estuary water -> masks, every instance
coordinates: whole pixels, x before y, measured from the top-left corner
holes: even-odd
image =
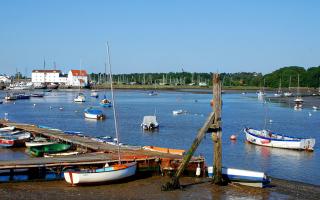
[[[254,93],[245,95],[237,94],[223,94],[222,122],[223,126],[223,166],[252,170],[263,171],[271,176],[284,179],[298,181],[320,185],[320,176],[318,172],[320,163],[319,149],[320,133],[320,111],[313,112],[311,108],[300,111],[294,111],[292,106],[266,101],[259,101]],[[158,96],[149,96],[147,91],[126,91],[116,90],[116,104],[119,122],[120,134],[120,141],[127,144],[144,146],[149,145],[182,149],[187,150],[212,109],[209,104],[212,94],[197,94],[189,92],[172,92],[160,91]],[[10,121],[43,125],[64,130],[80,131],[89,136],[100,136],[107,135],[115,137],[112,108],[101,108],[107,117],[104,121],[92,121],[84,118],[83,111],[87,106],[99,106],[99,101],[104,94],[111,99],[110,91],[100,91],[98,99],[90,97],[90,90],[81,91],[86,94],[87,99],[86,103],[74,103],[73,100],[78,91],[54,91],[46,94],[45,98],[34,98],[12,102],[4,102],[0,107],[0,117],[3,118],[6,112]],[[300,137],[311,137],[316,138],[316,144],[314,152],[297,151],[264,147],[246,143],[243,131],[245,127],[260,129],[267,128],[277,133]],[[212,165],[213,155],[213,146],[210,133],[206,135],[195,155],[204,155],[208,165]],[[144,132],[140,126],[143,116],[152,115],[156,113],[160,127],[158,132]],[[29,157],[22,149],[0,149],[0,160],[25,159]],[[186,110],[186,114],[175,116],[171,112],[179,109]],[[238,138],[235,142],[229,139],[234,133]],[[0,95],[4,96],[4,91]]]

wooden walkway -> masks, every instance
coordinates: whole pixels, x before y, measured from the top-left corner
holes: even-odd
[[[82,149],[88,150],[88,153],[77,155],[61,157],[45,158],[31,158],[24,160],[20,160],[0,161],[0,170],[8,169],[35,168],[44,168],[71,166],[94,166],[108,162],[118,162],[117,146],[92,140],[90,137],[84,137],[76,135],[65,134],[64,132],[57,130],[53,130],[37,127],[36,125],[16,123],[0,120],[0,124],[7,126],[14,126],[19,129],[27,131],[34,135],[46,137],[63,142],[70,143]],[[138,166],[148,168],[148,167],[161,166],[162,169],[166,169],[175,170],[181,161],[183,156],[166,153],[162,153],[153,151],[145,150],[141,148],[126,146],[121,146],[121,160],[125,162],[134,160],[138,162]],[[204,159],[201,157],[193,157],[190,164],[192,170],[197,167],[198,163],[202,166],[204,166]]]

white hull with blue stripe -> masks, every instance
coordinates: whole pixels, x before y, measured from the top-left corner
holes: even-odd
[[[315,143],[315,139],[311,138],[309,139],[292,137],[276,134],[268,130],[257,130],[249,128],[244,128],[244,132],[246,135],[246,140],[251,143],[263,146],[264,146],[289,149],[300,150],[306,150],[313,151],[313,150]]]
[[[249,186],[258,187],[264,187],[268,185],[271,181],[267,175],[263,172],[254,171],[231,168],[223,167],[222,170],[222,175],[224,179],[230,182],[236,183]],[[211,166],[212,167],[208,167],[208,176],[211,177],[213,176],[213,167]]]

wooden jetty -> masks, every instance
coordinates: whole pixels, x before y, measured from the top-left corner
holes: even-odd
[[[51,171],[60,174],[66,169],[71,168],[87,168],[92,169],[104,166],[107,162],[111,164],[118,162],[117,147],[116,145],[95,141],[90,137],[66,134],[62,131],[43,128],[39,128],[38,126],[30,124],[16,123],[4,120],[0,120],[0,124],[3,126],[14,126],[18,129],[30,132],[32,135],[37,136],[45,137],[64,143],[72,144],[75,149],[80,150],[83,154],[69,156],[46,158],[42,157],[38,158],[34,157],[24,160],[18,160],[0,161],[0,171],[9,171],[11,175],[19,169],[26,169],[33,172],[36,171]],[[124,146],[121,149],[121,160],[124,162],[136,161],[138,164],[138,172],[149,172],[159,174],[172,174],[177,168],[181,162],[182,156],[173,154],[150,151],[138,147]],[[198,164],[205,170],[204,161],[204,157],[193,157],[187,168],[187,170],[185,174],[194,175]]]

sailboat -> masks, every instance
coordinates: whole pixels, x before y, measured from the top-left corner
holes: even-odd
[[[277,93],[274,94],[275,97],[281,97],[282,96],[281,83],[281,79],[280,77],[279,86]]]
[[[106,162],[105,167],[93,170],[68,171],[64,173],[65,181],[73,185],[84,184],[94,184],[118,180],[129,177],[135,175],[136,171],[137,163],[135,162],[126,163],[122,164],[121,161],[120,151],[119,138],[117,119],[116,112],[116,108],[114,98],[112,79],[112,75],[110,57],[109,46],[107,42],[107,51],[110,74],[111,88],[112,100],[114,104],[113,108],[114,120],[115,129],[116,135],[117,140],[116,141],[118,149],[117,148],[118,154],[118,163],[110,166]]]
[[[106,93],[105,91],[104,97],[100,102],[100,106],[105,107],[111,107],[112,106],[112,102],[108,99],[107,100]],[[105,66],[105,75],[106,73],[106,64]],[[109,80],[112,81],[112,78]],[[110,76],[112,76],[111,74]],[[111,83],[112,85],[112,82]]]
[[[296,110],[300,110],[302,109],[302,105],[304,101],[301,96],[300,93],[299,77],[299,73],[298,76],[298,83],[297,92],[297,96],[295,100],[294,99],[295,104],[294,109]]]
[[[286,97],[288,97],[292,96],[291,87],[291,77],[290,75],[289,84],[289,89],[288,87],[289,91],[284,93],[285,98]]]
[[[81,90],[81,82],[79,78],[79,91],[79,92],[77,96],[74,100],[74,102],[85,102],[86,100],[85,95],[84,94],[80,92]],[[79,71],[80,75],[82,74],[81,71],[81,67],[82,65],[80,61],[80,73]]]
[[[257,94],[259,100],[262,100],[264,98],[265,94],[264,88],[265,84],[265,80],[264,78],[264,83],[263,88],[258,91]],[[260,87],[261,89],[261,84]]]

